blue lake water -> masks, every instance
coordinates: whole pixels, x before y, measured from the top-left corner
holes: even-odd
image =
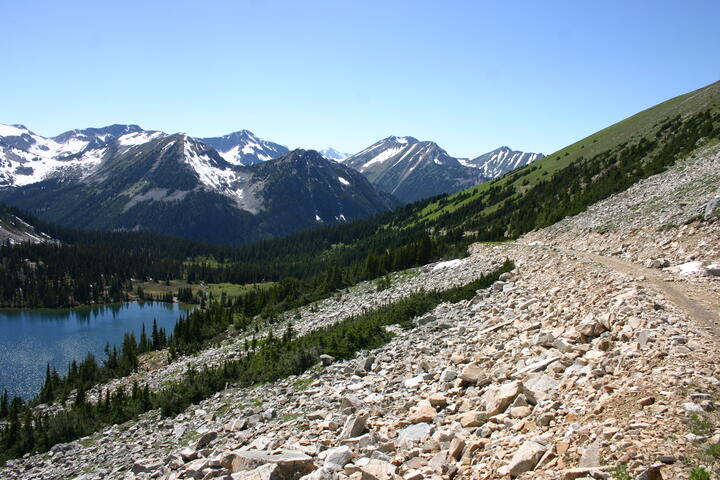
[[[46,367],[48,363],[56,368],[62,375],[66,374],[69,363],[74,359],[80,363],[90,351],[95,355],[99,363],[105,359],[104,349],[106,344],[121,346],[124,333],[132,331],[138,340],[144,323],[148,336],[152,333],[153,319],[157,320],[158,328],[165,328],[167,335],[171,334],[176,321],[188,311],[188,307],[178,304],[142,302],[131,302],[107,306],[86,307],[74,309],[0,310],[0,392],[6,388],[10,396],[17,395],[27,399],[35,395],[40,389],[44,380]]]

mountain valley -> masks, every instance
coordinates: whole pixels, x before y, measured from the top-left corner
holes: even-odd
[[[148,142],[128,147],[121,136],[101,141],[109,155],[87,170],[73,168],[59,177],[5,189],[2,195],[26,210],[65,218],[86,228],[127,231],[106,233],[68,231],[9,209],[10,220],[61,241],[1,247],[7,260],[0,269],[3,300],[17,300],[17,288],[6,288],[22,274],[28,295],[37,275],[63,299],[71,292],[61,260],[74,266],[78,251],[98,251],[91,273],[75,289],[115,271],[107,289],[129,297],[137,282],[184,281],[190,291],[170,292],[201,305],[160,342],[128,340],[102,364],[88,360],[64,376],[50,373],[37,399],[6,412],[0,477],[12,479],[121,478],[130,480],[199,478],[336,480],[686,478],[720,470],[718,351],[720,280],[720,82],[652,107],[543,158],[503,148],[469,161],[452,158],[434,143],[392,136],[339,163],[311,150],[299,150],[249,166],[233,164],[205,143],[182,134],[157,135]],[[261,242],[233,248],[149,235],[151,217],[165,234],[199,207],[197,218],[223,217],[232,236],[244,225],[265,235]],[[467,181],[470,188],[397,207],[397,200],[375,188],[382,182],[404,203],[424,174],[449,188]],[[220,280],[248,284],[248,290],[218,298],[197,292]],[[293,233],[259,221],[266,215],[287,224],[301,220],[322,227]],[[133,219],[147,219],[138,232],[123,213],[133,210]],[[470,178],[481,173],[499,176],[476,186]],[[244,216],[234,219],[231,209],[240,204]],[[180,205],[179,211],[155,209],[164,204]],[[432,166],[451,165],[444,177]],[[114,215],[93,215],[89,205]],[[356,214],[354,223],[337,217]]]

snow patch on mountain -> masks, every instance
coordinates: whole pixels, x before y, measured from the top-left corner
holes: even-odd
[[[381,151],[376,155],[369,160],[364,163],[358,170],[362,172],[371,166],[375,164],[382,163],[400,153],[404,148],[400,146],[392,147]]]
[[[230,189],[230,185],[237,177],[236,172],[230,168],[223,168],[215,164],[215,161],[208,154],[201,152],[201,146],[186,135],[183,139],[183,153],[186,161],[193,169],[202,183],[209,188],[227,193],[235,194],[236,189]]]
[[[149,132],[147,131],[140,132],[135,132],[120,136],[117,140],[120,145],[126,147],[141,145],[160,137],[166,136],[166,134],[162,132],[154,131]]]
[[[14,125],[10,125],[0,124],[0,137],[11,136],[20,136],[30,132],[25,128],[20,126]]]

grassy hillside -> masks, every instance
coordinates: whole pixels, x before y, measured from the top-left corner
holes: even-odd
[[[720,81],[706,87],[672,99],[641,112],[570,145],[530,165],[492,181],[429,204],[419,212],[414,221],[443,228],[459,226],[463,223],[482,229],[482,218],[499,221],[498,211],[506,205],[518,205],[523,198],[537,196],[538,185],[547,184],[546,190],[552,191],[553,185],[560,201],[563,192],[577,194],[578,188],[571,188],[568,175],[594,171],[581,188],[588,188],[616,168],[620,168],[630,176],[624,181],[616,183],[617,187],[627,187],[627,180],[636,181],[668,166],[695,146],[717,136],[717,116],[720,109]],[[569,214],[577,213],[578,208],[588,206],[590,200],[596,201],[619,190],[606,180],[602,190],[583,200],[584,205],[576,205],[568,210]],[[533,222],[533,228],[542,226],[552,219],[559,220],[557,213],[540,222]],[[638,168],[656,162],[659,156],[664,159],[652,168]],[[449,218],[460,212],[464,212],[464,221]],[[505,233],[512,236],[525,232],[521,229]],[[498,235],[485,235],[491,239]],[[710,118],[701,117],[709,113]]]

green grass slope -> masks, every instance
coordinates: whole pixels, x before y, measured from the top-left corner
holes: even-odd
[[[530,165],[499,178],[429,204],[416,215],[413,221],[440,228],[463,228],[478,231],[480,239],[497,239],[516,236],[534,228],[542,227],[565,216],[577,213],[596,201],[629,187],[632,183],[662,170],[696,147],[718,136],[718,118],[720,110],[720,81],[703,88],[669,100],[639,113],[576,142]],[[510,207],[518,207],[524,201],[537,201],[542,203],[541,207],[525,211],[525,215],[535,217],[512,221]],[[621,172],[625,177],[612,182]],[[504,230],[499,223],[504,221]],[[592,191],[590,196],[584,190]]]

